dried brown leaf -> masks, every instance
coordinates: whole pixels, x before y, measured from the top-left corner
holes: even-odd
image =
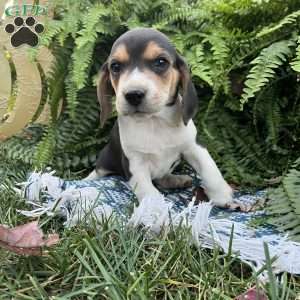
[[[54,245],[59,242],[59,238],[58,234],[50,234],[46,238],[41,230],[38,226],[38,222],[34,221],[29,223],[12,228],[9,228],[3,225],[0,225],[0,247],[18,254],[25,255],[42,255],[42,247],[49,247]]]
[[[235,300],[268,300],[268,298],[264,291],[255,287],[253,287],[244,293],[236,297]]]

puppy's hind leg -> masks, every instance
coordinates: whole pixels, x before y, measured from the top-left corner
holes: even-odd
[[[159,179],[156,179],[155,182],[161,187],[166,189],[179,188],[184,188],[191,187],[192,185],[192,179],[191,177],[187,175],[182,175],[168,174],[163,177]]]
[[[107,175],[111,173],[111,172],[102,168],[98,168],[98,169],[93,170],[88,176],[83,179],[84,180],[96,180]]]

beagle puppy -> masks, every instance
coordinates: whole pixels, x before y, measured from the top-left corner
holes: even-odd
[[[166,36],[157,30],[144,28],[138,28],[129,31],[118,38],[113,45],[109,57],[102,67],[100,73],[100,79],[97,91],[101,109],[100,119],[102,127],[112,111],[112,97],[116,95],[116,107],[118,118],[112,130],[109,143],[102,149],[96,163],[96,168],[86,179],[90,180],[111,174],[118,174],[124,176],[134,190],[139,202],[146,196],[162,196],[152,181],[164,188],[176,188],[192,186],[192,179],[186,175],[173,175],[172,171],[181,158],[185,159],[201,177],[207,195],[214,205],[228,208],[232,202],[232,189],[223,178],[216,164],[206,149],[196,142],[197,131],[192,119],[197,112],[198,100],[195,88],[192,82],[188,66],[172,45]]]

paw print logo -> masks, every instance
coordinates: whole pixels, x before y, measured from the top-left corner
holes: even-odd
[[[11,37],[11,43],[13,47],[17,47],[23,44],[26,44],[33,47],[38,45],[38,36],[37,34],[41,33],[44,31],[44,27],[41,23],[36,23],[36,20],[32,17],[31,16],[26,18],[25,23],[23,18],[21,17],[16,17],[14,20],[14,24],[10,23],[6,25],[5,30],[7,33],[12,34]]]

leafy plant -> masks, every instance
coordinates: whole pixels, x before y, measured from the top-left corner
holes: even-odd
[[[286,173],[294,161],[300,157],[300,87],[299,83],[300,57],[300,2],[295,0],[280,1],[228,0],[172,0],[138,1],[126,0],[118,1],[65,0],[53,1],[54,19],[48,21],[42,43],[53,50],[57,60],[47,80],[48,88],[48,101],[51,107],[52,117],[49,125],[28,127],[25,132],[2,143],[2,148],[7,159],[16,160],[27,163],[31,166],[52,166],[62,174],[72,172],[85,172],[94,165],[97,152],[104,146],[114,118],[103,130],[99,128],[99,110],[96,98],[96,84],[98,71],[108,55],[113,41],[125,31],[138,26],[153,27],[167,34],[178,50],[188,60],[199,97],[200,110],[194,121],[198,128],[200,142],[206,146],[216,160],[227,180],[245,186],[263,187]],[[62,113],[58,115],[60,105],[62,105]],[[28,134],[28,130],[36,133]]]
[[[269,197],[268,212],[270,216],[269,222],[277,226],[284,231],[288,231],[290,236],[295,240],[300,241],[300,176],[300,158],[292,166],[292,167],[284,177],[279,187],[272,189],[269,193]]]

